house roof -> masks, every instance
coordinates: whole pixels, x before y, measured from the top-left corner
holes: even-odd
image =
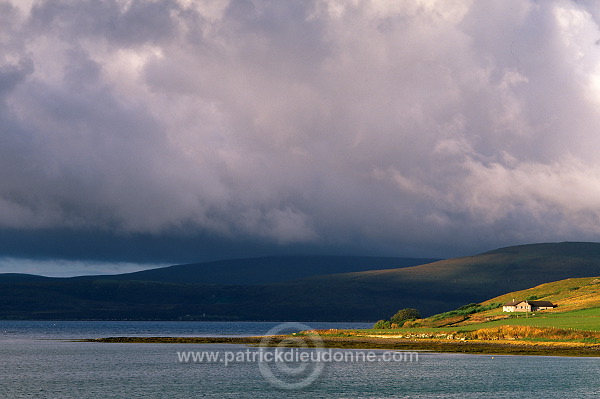
[[[553,307],[554,305],[552,302],[548,301],[525,301],[527,302],[531,305],[537,307]]]
[[[502,306],[515,306],[519,303],[523,301],[519,300],[513,300],[511,301],[506,303]]]

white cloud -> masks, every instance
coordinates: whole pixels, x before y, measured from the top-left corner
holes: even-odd
[[[560,224],[547,227],[562,229],[566,227],[569,233],[576,229],[600,235],[600,210],[597,205],[600,201],[600,166],[584,164],[574,159],[565,159],[550,165],[532,162],[525,162],[512,166],[506,166],[499,163],[484,164],[471,160],[466,163],[465,168],[471,173],[462,188],[464,204],[481,220],[492,222],[505,218],[511,212],[530,216],[532,222],[542,225],[546,223],[545,218],[550,215],[558,217]]]

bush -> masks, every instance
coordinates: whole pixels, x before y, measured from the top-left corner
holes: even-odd
[[[391,318],[391,322],[396,324],[401,325],[406,321],[420,318],[420,314],[418,310],[416,309],[411,308],[408,308],[400,310]]]
[[[379,320],[373,325],[373,329],[389,329],[391,328],[391,324],[390,321],[386,320]]]
[[[461,306],[461,307],[455,310],[435,315],[430,318],[433,320],[437,320],[444,319],[449,317],[458,316],[467,316],[474,313],[481,312],[493,309],[498,308],[503,304],[499,303],[492,303],[488,305],[482,305],[475,303],[470,304]]]
[[[464,305],[460,307],[457,309],[458,311],[465,310],[470,310],[473,308],[477,308],[481,306],[477,303],[469,303],[471,304]]]

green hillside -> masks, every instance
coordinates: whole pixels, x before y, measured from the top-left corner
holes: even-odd
[[[483,328],[495,327],[503,325],[526,325],[540,327],[570,328],[580,330],[600,331],[600,277],[591,277],[589,278],[573,278],[544,284],[528,289],[507,294],[485,301],[481,305],[488,305],[494,303],[502,304],[514,299],[521,300],[547,300],[558,306],[557,308],[534,312],[530,314],[511,314],[504,312],[500,308],[470,315],[468,319],[458,325]]]
[[[586,278],[572,278],[544,284],[531,288],[504,294],[480,303],[472,303],[453,310],[422,319],[405,322],[402,328],[425,329],[431,331],[436,328],[451,331],[470,331],[508,326],[521,326],[546,327],[592,331],[600,331],[600,277],[590,277]],[[529,300],[533,301],[540,300],[552,302],[556,307],[552,309],[541,310],[533,312],[507,312],[503,311],[502,305],[513,300]]]

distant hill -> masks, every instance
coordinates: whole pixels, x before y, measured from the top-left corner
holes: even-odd
[[[55,279],[48,277],[30,274],[14,273],[0,273],[0,283],[26,282],[41,281],[50,281]]]
[[[276,256],[242,259],[236,259],[171,266],[123,274],[98,276],[82,276],[75,279],[96,279],[129,280],[180,283],[191,283],[233,285],[248,285],[269,284],[319,275],[353,272],[380,269],[403,268],[433,262],[440,259],[391,257],[343,256]]]
[[[308,270],[327,270],[321,267],[310,268],[310,263],[296,263],[285,276],[272,279],[270,284],[264,283],[264,278],[252,280],[251,276],[241,284],[199,284],[193,274],[195,265],[166,268],[168,281],[150,281],[161,278],[161,270],[126,274],[126,278],[91,277],[45,281],[0,283],[0,318],[87,319],[276,320],[331,321],[342,320],[373,321],[388,317],[400,308],[412,307],[420,310],[424,316],[451,310],[472,302],[480,302],[495,296],[566,278],[600,276],[600,243],[560,243],[555,244],[535,244],[504,248],[472,256],[445,260],[416,266],[382,270],[375,270],[314,276],[282,281],[294,275],[293,270],[304,267]],[[254,259],[256,270],[274,270]],[[189,274],[185,283],[173,278],[180,272]],[[218,280],[218,265],[213,265],[214,282]],[[370,262],[363,267],[373,267]]]
[[[534,285],[575,277],[586,277],[600,275],[600,243],[565,242],[522,245],[503,248],[472,256],[450,259],[403,269],[378,270],[309,278],[292,283],[310,286],[316,291],[334,286],[339,290],[351,291],[377,290],[379,302],[394,298],[399,307],[410,307],[420,309],[423,314],[432,314],[455,308],[470,302],[479,302],[493,296],[528,288]]]
[[[387,269],[408,267],[437,261],[440,259],[428,258],[350,256],[275,256],[241,259],[234,259],[170,266],[128,273],[108,275],[91,275],[72,277],[47,277],[28,274],[8,273],[0,273],[0,282],[60,281],[71,280],[94,280],[147,281],[177,283],[188,283],[234,285],[250,285],[269,284],[319,275],[363,271],[377,269]]]

